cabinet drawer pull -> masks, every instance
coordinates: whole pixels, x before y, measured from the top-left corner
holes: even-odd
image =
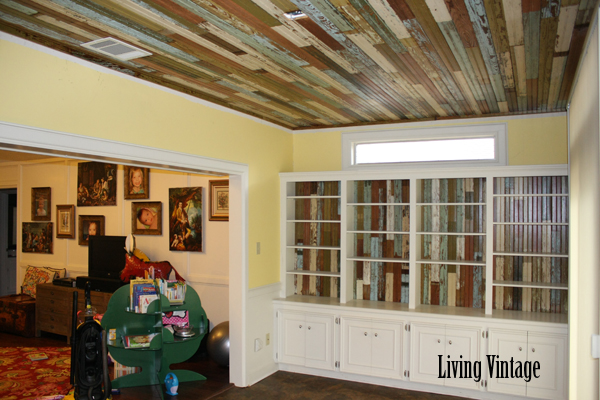
[[[299,325],[300,330],[302,327],[302,325]]]
[[[364,332],[364,336],[367,336],[368,335],[367,332]]]
[[[378,334],[376,333],[373,335],[376,337],[378,337]]]
[[[452,343],[451,339],[449,342],[450,346]]]
[[[437,341],[439,344],[441,342],[439,338]]]
[[[520,345],[519,350],[520,351],[522,351],[522,347]]]
[[[535,348],[532,348],[532,352],[535,352]]]
[[[312,327],[308,326],[308,330],[311,330],[311,328]]]

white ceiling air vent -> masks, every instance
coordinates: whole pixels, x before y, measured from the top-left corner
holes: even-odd
[[[125,61],[152,55],[152,53],[146,51],[135,47],[114,38],[109,37],[92,41],[81,45],[82,46],[97,52]]]

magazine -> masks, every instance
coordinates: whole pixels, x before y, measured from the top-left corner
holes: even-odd
[[[48,359],[48,357],[45,353],[41,352],[37,352],[39,353],[34,353],[28,354],[28,358],[32,361],[36,361]]]
[[[123,343],[125,348],[145,348],[150,347],[151,340],[159,333],[151,333],[153,334],[131,335],[125,336],[123,339]]]

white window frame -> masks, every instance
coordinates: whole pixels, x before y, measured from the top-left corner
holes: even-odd
[[[409,168],[462,167],[499,166],[508,166],[507,148],[508,143],[506,122],[497,124],[449,126],[413,129],[400,129],[381,131],[342,133],[342,170],[393,169]],[[471,160],[385,163],[361,164],[355,164],[355,149],[358,144],[389,142],[438,140],[451,139],[469,139],[472,138],[495,138],[495,158],[486,160]]]

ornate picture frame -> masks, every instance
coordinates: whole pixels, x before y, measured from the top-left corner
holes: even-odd
[[[131,202],[131,228],[132,234],[143,235],[162,235],[162,202]]]
[[[182,188],[169,188],[169,249],[172,251],[180,251],[203,252],[203,210],[202,187],[184,187]]]
[[[150,199],[149,179],[150,169],[134,166],[124,166],[124,199]]]
[[[53,222],[22,222],[23,226],[22,235],[23,239],[22,248],[22,252],[27,253],[38,253],[53,254]]]
[[[57,223],[56,230],[56,238],[75,239],[75,206],[71,204],[72,205],[57,205],[56,208]]]
[[[209,180],[210,194],[210,212],[209,221],[229,221],[229,180]]]
[[[78,218],[78,244],[86,246],[89,245],[89,235],[94,234],[100,236],[105,235],[105,216],[101,215],[80,215]]]
[[[77,206],[116,206],[117,179],[117,164],[96,162],[80,162],[78,166],[77,191]]]
[[[40,188],[31,188],[31,217],[32,221],[51,221],[51,187],[44,187]]]

